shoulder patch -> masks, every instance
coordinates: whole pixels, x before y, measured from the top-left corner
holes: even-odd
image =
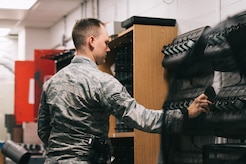
[[[129,93],[127,91],[125,87],[123,87],[121,91],[121,92],[113,94],[113,95],[110,97],[116,101],[126,99],[128,96],[129,98]]]

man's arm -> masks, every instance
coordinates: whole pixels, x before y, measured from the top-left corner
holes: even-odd
[[[46,102],[46,96],[44,91],[43,90],[41,97],[39,109],[38,120],[38,135],[42,141],[47,147],[48,143],[48,139],[50,135],[51,128],[50,123],[51,119],[50,121],[50,114],[48,106]]]

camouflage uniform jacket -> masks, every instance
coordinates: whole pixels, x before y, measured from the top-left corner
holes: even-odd
[[[109,123],[109,117],[111,114],[123,121],[129,126],[146,132],[157,133],[161,133],[162,126],[163,110],[158,110],[146,109],[145,107],[137,103],[137,101],[129,95],[124,86],[116,79],[112,76],[99,70],[96,64],[88,58],[83,56],[75,56],[72,60],[70,64],[62,69],[44,83],[40,104],[38,122],[38,135],[47,147],[47,156],[56,160],[71,159],[86,156],[89,154],[91,147],[89,143],[91,137],[94,136],[101,138],[108,139]],[[165,123],[168,127],[174,127],[179,130],[182,125],[183,115],[179,110],[172,112],[166,112]]]

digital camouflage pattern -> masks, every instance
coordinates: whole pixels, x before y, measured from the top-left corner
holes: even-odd
[[[137,103],[135,99],[131,97],[122,84],[112,76],[99,70],[96,64],[88,58],[83,56],[75,56],[69,65],[63,68],[47,81],[44,84],[40,104],[38,122],[38,135],[47,147],[47,158],[46,163],[59,163],[56,161],[74,163],[81,161],[86,161],[93,154],[91,142],[91,138],[96,137],[101,139],[108,140],[109,122],[109,117],[111,114],[123,121],[129,126],[146,132],[157,133],[161,133],[162,126],[163,110],[158,110],[146,109],[145,107]],[[179,109],[167,112],[165,124],[171,130],[170,126],[180,130],[182,126],[183,116]]]

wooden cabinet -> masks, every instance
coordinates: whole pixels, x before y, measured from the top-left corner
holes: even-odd
[[[173,26],[164,26],[142,25],[133,25],[133,26],[122,32],[112,39],[109,44],[111,51],[108,55],[106,64],[101,66],[100,65],[100,69],[106,72],[113,74],[112,68],[115,62],[118,47],[123,47],[127,44],[132,44],[132,56],[133,54],[132,63],[133,64],[132,71],[133,79],[132,83],[133,95],[138,102],[148,108],[157,110],[162,108],[163,103],[166,97],[168,89],[168,84],[163,77],[165,76],[165,71],[162,66],[163,55],[161,51],[164,45],[169,44],[174,38],[177,34],[177,28]],[[152,134],[143,132],[138,130],[134,130],[133,132],[116,132],[116,119],[112,116],[110,119],[110,126],[109,137],[114,138],[134,138],[134,164],[153,164],[157,163],[160,145],[160,134]]]

